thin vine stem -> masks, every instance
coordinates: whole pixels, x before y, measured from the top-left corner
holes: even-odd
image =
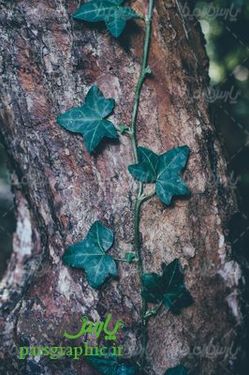
[[[147,74],[148,74],[148,65],[147,67],[151,38],[152,20],[154,0],[149,0],[148,9],[147,14],[145,18],[145,36],[144,41],[143,56],[138,81],[136,85],[135,92],[134,104],[132,113],[131,128],[131,136],[133,148],[135,162],[138,162],[137,149],[137,136],[136,138],[137,119],[139,106],[142,87]]]
[[[145,19],[145,34],[143,50],[143,54],[139,77],[135,89],[135,94],[131,121],[130,134],[134,158],[134,162],[138,164],[137,135],[137,120],[139,108],[142,87],[146,77],[150,70],[148,66],[148,61],[151,39],[152,23],[154,0],[149,0],[147,12]],[[139,182],[135,200],[134,211],[134,249],[138,259],[137,263],[139,276],[141,285],[141,293],[142,291],[142,285],[143,265],[141,246],[140,229],[141,207],[143,203],[154,195],[154,192],[147,195],[143,195],[144,187],[143,183]],[[142,296],[142,303],[140,321],[141,319],[141,340],[142,348],[140,364],[142,371],[146,364],[146,354],[148,337],[147,336],[147,325],[148,321],[145,317],[148,307],[144,298]]]

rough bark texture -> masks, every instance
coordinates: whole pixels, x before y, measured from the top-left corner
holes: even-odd
[[[120,280],[109,283],[99,292],[89,287],[82,272],[65,267],[61,260],[65,247],[84,236],[92,222],[98,218],[115,229],[116,243],[111,253],[120,257],[120,249],[126,251],[132,249],[133,234],[132,217],[132,200],[137,186],[127,171],[127,165],[132,163],[132,151],[128,137],[121,137],[120,143],[104,145],[99,153],[91,157],[86,151],[81,138],[63,130],[56,123],[56,116],[71,107],[80,104],[90,86],[96,82],[107,97],[114,97],[117,103],[113,120],[117,123],[130,122],[134,88],[138,76],[143,40],[143,22],[131,23],[119,41],[112,38],[102,26],[93,26],[72,21],[70,16],[80,2],[73,0],[8,0],[0,2],[1,94],[1,138],[8,152],[14,175],[14,187],[18,221],[12,258],[1,286],[1,370],[6,374],[96,374],[82,361],[54,361],[46,359],[21,361],[16,359],[15,348],[21,345],[63,345],[62,333],[65,328],[78,329],[81,315],[86,313],[97,319],[110,311],[116,319],[123,319],[129,329],[119,337],[131,355],[137,352],[140,338],[132,324],[138,320],[140,307],[139,286],[135,265],[119,264]],[[158,0],[154,11],[153,32],[150,59],[153,75],[144,85],[139,115],[138,134],[139,144],[160,152],[178,145],[187,144],[192,151],[185,177],[192,191],[191,199],[176,201],[173,208],[165,208],[156,197],[143,206],[141,230],[143,239],[144,266],[147,271],[160,271],[161,262],[169,262],[178,256],[186,272],[186,283],[196,303],[177,317],[163,311],[150,325],[148,350],[155,374],[162,375],[168,367],[183,363],[191,370],[191,374],[223,374],[232,369],[234,360],[228,352],[235,343],[237,330],[233,328],[240,320],[240,309],[238,299],[239,267],[230,257],[230,249],[226,239],[226,225],[234,206],[226,173],[226,165],[210,119],[203,92],[208,82],[207,69],[208,64],[200,27],[197,22],[182,18],[175,2]],[[144,14],[146,0],[132,1],[133,8]],[[209,356],[207,345],[215,345],[226,350]],[[192,99],[195,93],[200,93],[197,99]]]

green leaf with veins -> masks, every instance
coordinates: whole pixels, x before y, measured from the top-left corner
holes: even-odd
[[[187,163],[189,155],[190,149],[186,146],[182,146],[170,150],[159,157],[158,171],[156,183],[156,193],[160,200],[167,205],[170,205],[173,196],[184,196],[189,194],[189,190],[185,183],[182,180],[180,176],[180,172],[184,169]]]
[[[139,163],[134,165],[129,165],[128,169],[132,176],[140,181],[149,183],[154,182],[156,181],[158,170],[159,156],[152,151],[146,148],[142,147],[138,147],[137,151],[138,153],[138,157]]]
[[[102,357],[87,357],[87,362],[93,366],[100,374],[105,375],[136,375],[138,374],[137,367],[128,363],[124,362],[120,362],[114,357],[100,358]]]
[[[148,303],[152,303],[156,304],[163,303],[173,314],[178,314],[182,308],[186,307],[192,304],[193,300],[191,295],[184,285],[184,276],[180,266],[179,260],[176,259],[168,265],[162,264],[162,275],[154,273],[146,273],[142,275],[142,281],[143,289],[142,294],[145,299]]]
[[[64,264],[77,268],[83,269],[86,273],[86,276],[89,283],[93,288],[98,288],[111,276],[117,276],[117,269],[116,264],[112,257],[106,254],[113,244],[114,239],[113,232],[108,228],[103,225],[100,221],[96,221],[91,227],[84,240],[70,246],[64,254],[63,259]]]
[[[57,119],[58,124],[69,131],[82,134],[88,152],[92,153],[103,139],[104,138],[117,139],[118,135],[113,123],[107,120],[106,117],[112,113],[115,103],[114,99],[106,99],[97,86],[92,86],[86,95],[85,102],[81,107],[74,108],[58,116]]]
[[[185,167],[187,163],[190,151],[188,146],[180,146],[172,149],[160,155],[158,155],[146,148],[142,147],[138,147],[138,163],[128,167],[129,171],[134,178],[140,181],[149,183],[154,182],[156,183],[156,194],[163,203],[170,206],[173,196],[182,196],[187,195],[190,193],[188,188],[179,175]]]
[[[168,369],[165,373],[165,375],[187,375],[187,370],[184,366],[180,365],[178,366],[177,366],[173,368]]]
[[[92,0],[94,1],[87,2],[80,6],[73,15],[73,18],[77,20],[81,20],[89,22],[95,22],[104,21],[107,28],[114,37],[119,37],[123,31],[125,27],[128,20],[140,17],[134,10],[128,7],[122,7],[123,0]]]

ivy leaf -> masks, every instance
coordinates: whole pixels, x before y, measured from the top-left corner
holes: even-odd
[[[89,22],[95,22],[104,21],[108,29],[112,35],[116,38],[120,36],[124,29],[126,25],[126,23],[129,19],[140,18],[140,17],[134,10],[129,7],[122,7],[123,0],[94,0],[81,5],[79,8],[73,15],[73,19],[81,20]]]
[[[182,146],[180,147],[174,148],[160,155],[158,155],[146,148],[142,147],[138,147],[138,164],[130,165],[128,169],[132,176],[136,179],[140,181],[149,183],[154,182],[156,183],[156,194],[163,203],[170,206],[173,196],[182,196],[187,195],[190,193],[188,188],[181,178],[180,174],[187,164],[190,150],[187,146]]]
[[[114,238],[113,233],[110,229],[105,227],[100,221],[96,221],[91,227],[84,240],[70,246],[63,256],[63,262],[69,266],[82,269],[86,272],[86,276],[89,283],[93,288],[99,288],[109,276],[117,276],[117,271],[116,264],[111,256],[105,254],[112,246]]]
[[[177,366],[173,368],[168,369],[165,373],[165,375],[187,375],[187,370],[184,366],[180,365],[178,366]]]
[[[84,138],[86,147],[91,154],[104,138],[117,139],[118,135],[113,123],[105,119],[113,111],[115,104],[114,99],[106,99],[103,94],[97,86],[92,86],[86,95],[85,102],[81,107],[74,108],[58,116],[57,119],[58,124],[67,130],[81,134]]]
[[[189,194],[189,190],[185,183],[181,180],[180,173],[186,165],[188,160],[190,150],[187,146],[183,146],[172,149],[164,154],[160,155],[158,168],[158,172],[156,184],[156,193],[162,202],[166,204],[170,206],[173,196],[184,196]]]
[[[138,147],[137,151],[138,153],[138,157],[139,163],[134,165],[129,165],[128,169],[132,176],[140,181],[149,183],[151,182],[155,182],[157,177],[158,170],[159,156],[152,151],[146,148],[142,147]]]
[[[168,265],[162,264],[162,275],[154,273],[147,273],[143,274],[142,279],[143,289],[142,294],[148,303],[162,303],[174,314],[178,314],[182,308],[186,307],[192,304],[193,300],[191,295],[184,285],[184,276],[180,266],[179,260],[176,259]]]
[[[107,358],[95,357],[87,357],[87,362],[91,364],[100,374],[105,375],[137,375],[138,373],[137,368],[125,362],[121,363],[116,358],[112,357]]]

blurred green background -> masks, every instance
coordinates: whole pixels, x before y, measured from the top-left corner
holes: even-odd
[[[242,0],[231,1],[224,0],[210,1],[192,1],[187,3],[181,2],[182,17],[191,17],[195,15],[200,20],[203,32],[207,41],[207,52],[210,59],[210,86],[204,94],[210,105],[211,111],[218,135],[223,145],[228,162],[230,181],[232,187],[236,192],[239,204],[238,212],[231,219],[229,239],[233,247],[233,256],[239,260],[242,267],[246,281],[248,281],[249,257],[248,253],[249,225],[249,172],[248,168],[249,154],[249,128],[248,123],[249,105],[249,87],[248,83],[249,73],[249,2]],[[10,178],[7,168],[7,160],[4,148],[0,145],[0,276],[2,275],[7,264],[11,251],[11,237],[15,227],[15,220],[13,204],[10,188]],[[241,336],[244,344],[248,349],[248,353],[240,358],[240,375],[248,374],[249,362],[249,341],[244,329]],[[244,292],[244,309],[243,314],[248,326],[249,287]]]
[[[206,47],[210,62],[209,74],[211,80],[210,84],[211,88],[207,95],[216,129],[227,157],[231,185],[237,195],[238,205],[238,212],[231,218],[229,238],[232,245],[233,256],[239,261],[245,278],[246,284],[242,298],[243,304],[243,317],[245,324],[241,331],[240,340],[245,350],[239,359],[239,366],[238,375],[245,375],[249,373],[249,273],[249,254],[248,250],[249,238],[249,148],[249,127],[248,123],[249,107],[249,87],[248,83],[249,75],[249,2],[242,0],[232,1],[219,0],[210,2],[194,2],[195,9],[199,10],[201,24],[207,43]]]

